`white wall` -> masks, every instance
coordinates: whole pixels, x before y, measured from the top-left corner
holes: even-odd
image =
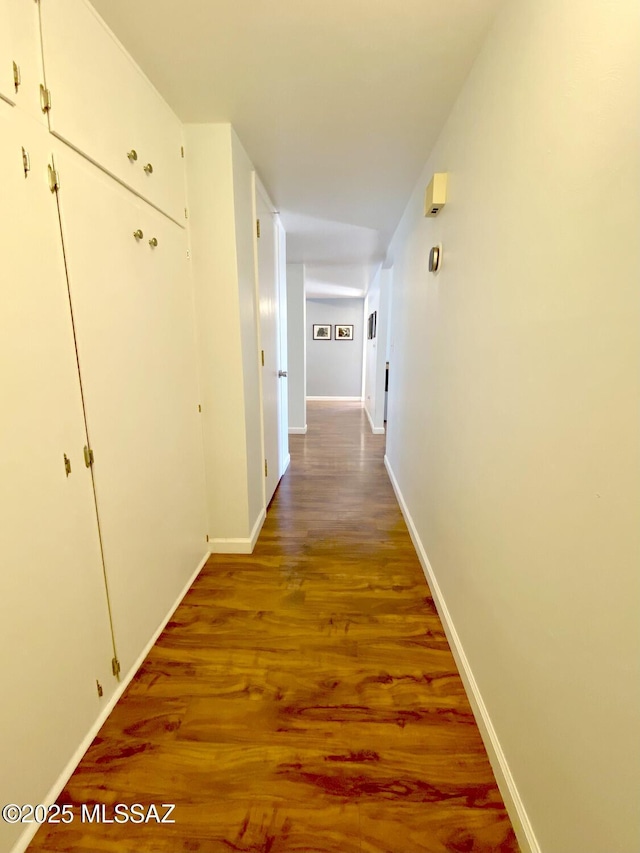
[[[636,0],[520,0],[505,4],[419,181],[394,238],[394,351],[387,458],[432,569],[450,620],[489,718],[533,830],[526,838],[519,827],[523,847],[552,853],[636,853],[640,848],[638,797],[640,786],[639,668],[640,582],[639,360],[640,352],[640,138],[640,7]],[[436,220],[423,218],[423,192],[434,170],[450,172],[448,203]],[[443,269],[436,277],[427,271],[428,249],[441,239],[444,247]]]
[[[364,311],[365,323],[363,403],[373,429],[374,427],[373,418],[375,411],[377,388],[377,339],[367,339],[368,327],[368,319],[371,314],[378,311],[380,299],[380,271],[378,271],[370,285],[365,301]]]
[[[306,337],[307,341],[307,396],[312,397],[362,397],[363,344],[363,323],[364,300],[347,298],[329,299],[307,299]],[[331,341],[313,340],[312,330],[314,324],[329,324],[333,327]],[[354,337],[352,341],[335,340],[335,324],[352,324],[354,328]]]
[[[289,433],[306,433],[307,426],[306,417],[306,318],[305,273],[303,264],[288,264],[286,268],[287,305],[288,379]]]
[[[371,284],[365,300],[365,324],[372,313],[376,312],[376,336],[371,339],[366,338],[367,326],[365,325],[365,377],[364,404],[373,433],[384,434],[386,361],[387,361],[389,318],[389,307],[392,279],[392,269],[380,269]]]
[[[263,459],[261,425],[262,413],[261,404],[258,343],[258,304],[256,292],[254,245],[255,225],[254,186],[254,168],[234,130],[231,129],[236,245],[236,256],[239,298],[245,411],[247,472],[247,495],[250,530],[254,527],[264,507],[263,474]]]
[[[250,535],[262,506],[260,410],[257,343],[257,324],[252,236],[248,231],[252,226],[251,165],[229,124],[185,125],[185,142],[190,231],[200,356],[200,377],[207,486],[208,528],[212,550],[248,549]]]

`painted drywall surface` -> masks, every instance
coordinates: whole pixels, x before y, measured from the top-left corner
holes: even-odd
[[[250,529],[254,526],[264,507],[263,479],[264,481],[261,424],[262,419],[260,388],[258,341],[258,314],[256,290],[254,241],[255,227],[254,189],[253,178],[254,168],[233,128],[231,134],[233,169],[235,228],[236,237],[237,265],[244,393],[247,472],[247,489]]]
[[[363,345],[363,321],[364,299],[307,299],[306,339],[307,343],[307,395],[326,397],[361,397],[362,391]],[[312,331],[314,324],[330,324],[332,328],[332,337],[330,341],[313,340]],[[354,326],[354,339],[350,341],[335,340],[335,324],[349,324]]]
[[[372,312],[376,312],[376,334],[374,338],[365,340],[365,383],[364,402],[373,428],[378,431],[384,429],[385,382],[386,371],[389,310],[389,306],[392,272],[388,269],[380,269],[373,280],[365,300],[365,324]]]
[[[287,329],[288,357],[287,365],[288,377],[289,429],[303,430],[306,426],[306,302],[304,289],[305,285],[304,264],[288,264],[286,268],[287,304],[288,325]]]
[[[365,344],[364,357],[365,363],[364,374],[364,387],[363,402],[371,423],[375,427],[376,402],[377,390],[377,355],[378,343],[376,330],[376,338],[368,339],[368,321],[371,314],[379,311],[380,295],[380,271],[378,271],[371,284],[367,293],[364,312],[365,320]]]
[[[388,353],[389,347],[390,309],[393,280],[393,269],[382,269],[380,279],[380,297],[377,330],[377,386],[376,395],[375,424],[381,427],[385,424],[385,401],[386,367],[389,357]]]
[[[209,534],[210,538],[247,538],[250,531],[247,469],[243,361],[234,204],[234,178],[232,166],[232,137],[230,125],[185,125],[185,143],[190,232],[200,358],[200,378],[206,474]]]
[[[543,853],[635,853],[640,847],[637,795],[640,789],[638,648],[640,475],[638,434],[640,267],[640,97],[637,67],[640,50],[640,8],[635,0],[522,0],[505,4],[418,183],[394,238],[394,348],[387,453],[450,611]],[[436,219],[423,218],[423,193],[433,171],[449,171],[448,204]],[[429,247],[443,241],[443,268],[436,276],[427,271]]]

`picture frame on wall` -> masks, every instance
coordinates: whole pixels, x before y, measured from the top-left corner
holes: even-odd
[[[354,339],[353,335],[354,325],[341,325],[335,324],[335,340],[352,340]]]
[[[332,336],[332,328],[330,324],[313,324],[313,340],[331,340]]]

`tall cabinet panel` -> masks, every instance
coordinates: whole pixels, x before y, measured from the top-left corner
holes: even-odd
[[[206,551],[202,446],[199,418],[193,307],[184,230],[62,145],[56,159],[60,177],[59,202],[89,435],[94,455],[94,475],[117,650],[123,671],[127,671],[168,611]]]
[[[0,704],[0,803],[40,803],[79,745],[117,685],[110,670],[113,651],[90,470],[84,465],[83,448],[87,443],[55,196],[48,186],[49,133],[8,105],[0,105],[0,186],[8,212],[0,229],[2,309],[0,313],[0,466],[0,602],[2,697]],[[0,822],[0,849],[9,850],[23,827]],[[98,681],[104,694],[98,696]]]
[[[47,87],[51,95],[49,125],[52,132],[178,222],[184,224],[185,191],[182,152],[182,129],[178,120],[103,23],[93,8],[84,0],[57,0],[41,4],[43,51]]]
[[[46,125],[46,119],[41,109],[40,94],[40,85],[43,80],[39,25],[38,3],[33,0],[0,0],[0,96],[10,103],[18,106]]]
[[[15,102],[15,89],[13,63],[14,59],[14,48],[9,13],[9,4],[8,0],[0,0],[0,97],[12,104]]]

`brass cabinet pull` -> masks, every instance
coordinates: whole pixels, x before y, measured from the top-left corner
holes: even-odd
[[[132,162],[137,161],[138,157],[137,153],[135,149],[131,149],[128,153],[127,155],[128,159]]]
[[[153,167],[151,163],[147,163],[144,167],[144,171],[148,174],[152,174],[153,172]]]
[[[142,239],[144,235],[142,230],[141,229],[137,229],[137,230],[133,232],[133,236],[138,240]]]
[[[152,247],[156,247],[158,245],[158,241],[156,237],[152,237],[149,241],[149,245]]]

